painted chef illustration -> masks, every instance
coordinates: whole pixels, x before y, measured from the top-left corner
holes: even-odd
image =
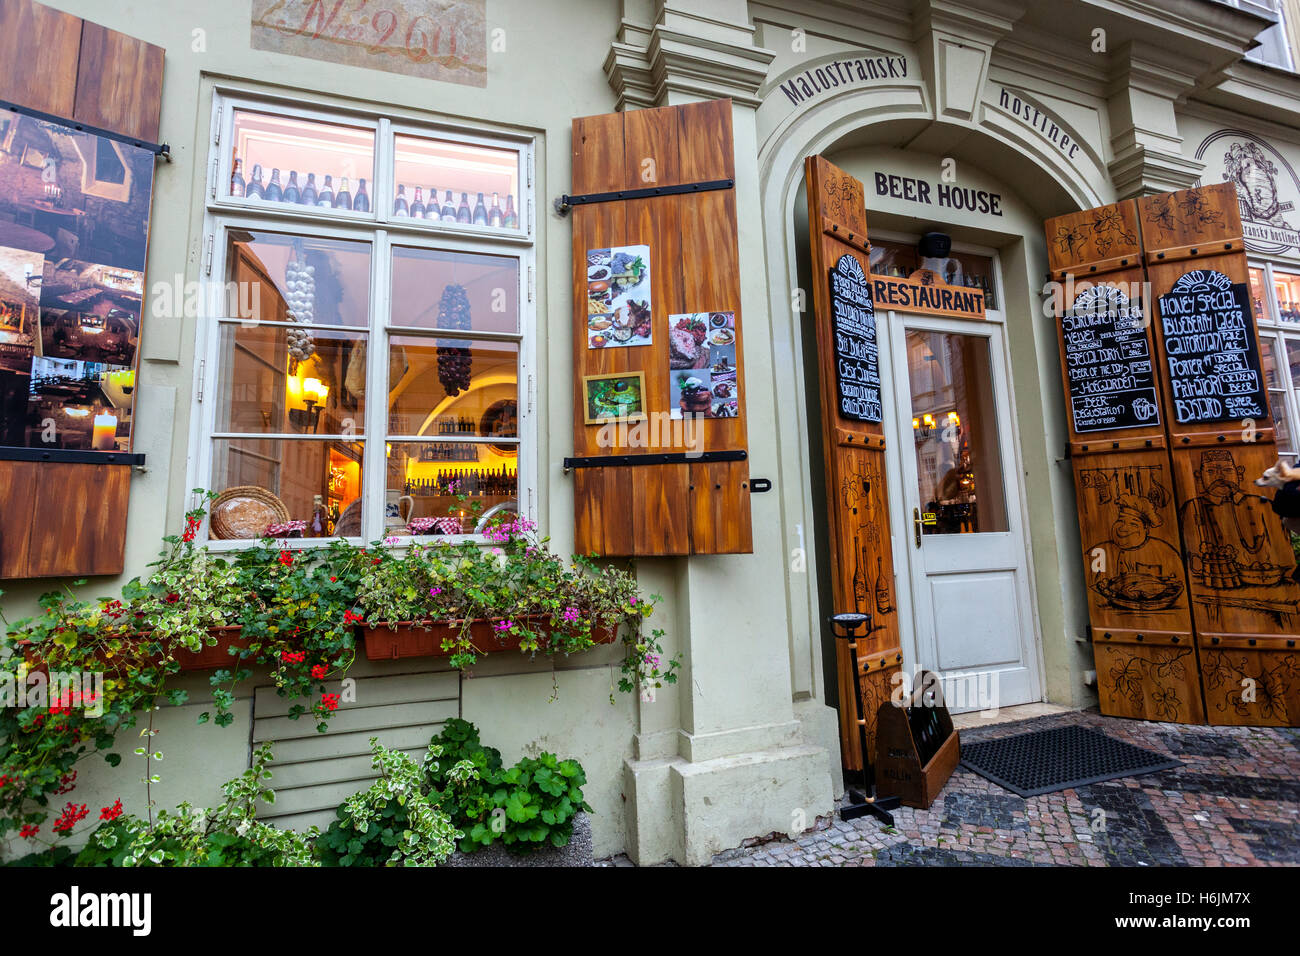
[[[1183,504],[1180,514],[1192,576],[1204,586],[1217,589],[1238,588],[1255,583],[1253,573],[1242,574],[1270,563],[1270,505],[1268,499],[1243,492],[1241,485],[1245,470],[1237,465],[1231,451],[1226,449],[1210,449],[1201,453],[1195,477],[1203,492]]]
[[[1127,492],[1118,496],[1116,517],[1111,526],[1111,538],[1097,546],[1103,553],[1105,560],[1093,562],[1094,585],[1103,585],[1102,590],[1121,588],[1121,582],[1132,582],[1140,577],[1172,582],[1182,578],[1181,556],[1168,542],[1151,536],[1152,531],[1161,525],[1161,518],[1153,505],[1147,498]]]

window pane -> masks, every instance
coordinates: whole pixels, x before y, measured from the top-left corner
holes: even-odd
[[[985,294],[985,308],[997,308],[993,262],[992,258],[968,253],[953,252],[944,258],[922,257],[915,245],[887,240],[872,241],[870,260],[870,270],[878,275],[907,278],[919,269],[927,269],[939,275],[943,281],[950,285],[981,289]]]
[[[488,342],[395,335],[390,341],[389,370],[389,434],[409,436],[506,436],[515,432],[518,406],[518,344],[511,342]]]
[[[507,257],[400,247],[393,251],[391,324],[410,327],[493,332],[517,332],[519,327],[519,259]]]
[[[1282,322],[1300,323],[1300,274],[1287,273],[1274,269],[1274,283],[1279,313],[1279,317]]]
[[[368,190],[373,183],[374,130],[250,111],[237,110],[234,121],[232,176],[227,193],[233,198],[271,203],[368,212],[372,208]]]
[[[394,218],[413,218],[429,221],[449,222],[505,230],[518,230],[520,221],[519,152],[514,150],[399,134],[395,136],[395,194],[390,208]]]
[[[244,438],[214,440],[212,488],[219,494],[237,487],[246,491],[226,504],[214,503],[210,523],[212,538],[257,538],[266,533],[268,525],[288,515],[289,520],[307,522],[301,537],[356,536],[361,534],[361,503],[362,445],[356,442]]]
[[[1276,439],[1279,450],[1284,451],[1292,449],[1291,435],[1286,402],[1287,374],[1279,368],[1276,351],[1276,339],[1271,335],[1260,336],[1261,363],[1268,392],[1269,403],[1275,425]],[[1297,349],[1294,360],[1300,372],[1300,343],[1296,343]]]
[[[430,520],[410,530],[420,534],[472,533],[487,517],[516,512],[518,496],[517,445],[464,442],[390,442],[388,453],[388,479],[385,531],[390,534],[403,534],[413,519],[438,519],[437,525]],[[459,460],[442,460],[449,453],[459,456]],[[462,503],[458,497],[461,493],[467,497]]]
[[[218,432],[263,432],[289,434],[358,434],[363,430],[366,371],[366,335],[358,333],[269,325],[224,323],[221,328],[216,428]],[[307,357],[300,360],[291,356],[290,350]]]
[[[226,315],[261,320],[367,327],[369,323],[371,248],[368,242],[314,238],[235,229],[229,232]]]
[[[999,532],[1008,531],[988,340],[981,336],[913,330],[906,332],[915,448],[924,534]]]
[[[1273,321],[1268,312],[1265,295],[1264,270],[1259,268],[1249,268],[1249,289],[1254,317],[1257,325],[1261,322]]]

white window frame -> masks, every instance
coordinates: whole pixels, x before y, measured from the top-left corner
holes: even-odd
[[[315,328],[366,334],[368,363],[366,405],[362,433],[345,439],[363,445],[361,536],[284,539],[282,543],[293,550],[320,547],[335,539],[363,545],[383,536],[387,487],[385,447],[388,441],[388,353],[390,336],[416,334],[430,339],[451,337],[446,333],[391,325],[391,259],[395,246],[510,257],[518,262],[518,331],[511,333],[455,330],[455,339],[517,342],[518,346],[518,408],[517,506],[519,514],[536,522],[539,475],[536,396],[537,353],[536,252],[533,234],[535,137],[451,129],[444,123],[419,124],[410,120],[320,106],[314,109],[236,90],[214,89],[208,180],[204,195],[203,245],[199,264],[200,310],[196,342],[195,399],[187,488],[212,486],[213,443],[229,433],[215,430],[220,383],[221,326],[234,323],[224,314],[230,228],[322,238],[366,241],[371,247],[369,322],[366,327],[316,323]],[[230,182],[234,115],[241,108],[376,130],[374,179],[370,213],[250,202],[224,195],[221,184]],[[507,231],[390,216],[377,197],[390,195],[395,134],[409,134],[516,150],[520,157],[519,229]],[[212,539],[205,519],[199,538],[214,551],[232,551],[256,545],[256,539]],[[239,433],[250,439],[323,440],[307,435]],[[487,541],[483,535],[437,536],[438,541]],[[502,442],[458,435],[456,441]],[[401,537],[401,544],[427,539]]]
[[[1285,346],[1288,340],[1300,345],[1300,323],[1286,323],[1281,321],[1274,280],[1275,263],[1271,260],[1250,258],[1249,268],[1262,270],[1263,276],[1263,297],[1264,317],[1257,322],[1257,330],[1261,340],[1268,340],[1273,350],[1282,382],[1291,442],[1295,447],[1279,451],[1300,461],[1300,387],[1292,380]],[[1300,274],[1300,262],[1278,261],[1276,265],[1277,269],[1292,274]],[[1275,393],[1269,389],[1271,402]]]

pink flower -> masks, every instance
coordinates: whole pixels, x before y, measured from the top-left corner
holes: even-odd
[[[578,609],[575,607],[568,607],[563,613],[562,617],[565,622],[569,623],[573,623],[577,622],[580,616]]]
[[[430,588],[429,593],[432,596],[436,596],[442,593],[442,588]]]
[[[399,540],[398,536],[389,536],[384,538],[383,543],[390,546],[397,544]]]
[[[508,620],[503,620],[492,625],[497,631],[503,634],[513,630],[514,626],[515,626],[513,622]]]

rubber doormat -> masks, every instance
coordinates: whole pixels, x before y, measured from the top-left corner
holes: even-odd
[[[1165,755],[1146,750],[1085,727],[1068,726],[961,745],[961,765],[1024,798],[1113,779],[1183,766],[1181,762]]]

